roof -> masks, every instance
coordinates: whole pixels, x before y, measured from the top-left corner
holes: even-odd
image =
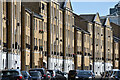
[[[1,70],[4,71],[21,71],[18,69],[7,69],[5,70]]]
[[[89,34],[91,33],[87,31],[88,24],[89,22],[80,16],[74,13],[75,25],[75,26],[77,29],[78,30],[79,30],[87,34]]]
[[[58,1],[59,5],[60,3],[60,8],[64,9],[65,8],[68,1],[69,0],[61,0],[63,1]],[[73,10],[72,7],[71,2],[70,0],[71,10]]]
[[[34,12],[34,17],[44,20],[42,15],[35,13]]]
[[[74,14],[74,22],[75,26],[79,26],[78,27],[83,29],[83,30],[87,31],[88,21],[85,20],[85,19],[80,16],[76,14]]]
[[[34,17],[44,20],[42,15],[32,12],[30,9],[26,8],[25,7],[25,11],[29,13],[30,14],[34,13]]]
[[[112,28],[113,32],[113,36],[118,37],[116,38],[120,38],[120,32],[119,34],[120,29],[120,26],[112,22],[110,24]]]
[[[60,8],[64,8],[64,5],[66,0],[63,0],[63,2],[57,2],[60,4]]]
[[[114,42],[119,42],[120,40],[120,38],[119,38],[115,36],[113,36]]]
[[[100,19],[101,22],[104,27],[105,21],[106,23],[106,18],[102,19]]]
[[[96,14],[82,14],[84,15],[80,15],[80,17],[84,18],[84,19],[89,21],[92,22],[93,22],[94,18],[95,18]]]

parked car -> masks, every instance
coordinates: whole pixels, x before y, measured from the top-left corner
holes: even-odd
[[[105,71],[104,74],[103,78],[105,79],[109,79],[113,77],[112,75],[112,71]]]
[[[55,70],[46,70],[49,71],[51,74],[51,80],[55,80],[55,76],[56,76]]]
[[[115,71],[117,72],[113,74],[115,75],[113,76],[114,80],[120,80],[120,71]]]
[[[0,80],[2,79],[2,71],[0,69]]]
[[[46,70],[43,68],[37,68],[29,70],[29,72],[32,71],[37,71],[41,72],[42,76],[42,80],[49,80],[48,76],[47,75]]]
[[[2,79],[0,80],[23,80],[24,79],[19,69],[9,69],[7,70],[2,70]]]
[[[42,80],[42,76],[40,72],[38,71],[30,71],[30,73],[32,80]]]
[[[110,76],[111,78],[120,79],[120,75],[119,77],[120,73],[120,70],[118,69],[114,69],[112,70],[111,71],[111,75]]]
[[[76,75],[78,74],[79,70],[70,70],[68,74],[68,80],[75,80]]]
[[[51,80],[51,74],[48,70],[47,72],[47,75],[49,80]]]
[[[67,80],[68,78],[68,73],[64,72],[63,73],[66,78]]]
[[[55,78],[57,80],[66,80],[66,76],[65,78],[64,73],[58,70],[55,70],[55,75],[56,73]]]
[[[22,74],[25,80],[31,80],[31,78],[30,74],[26,71],[21,71]]]
[[[95,78],[95,76],[91,70],[79,70],[79,71],[75,77],[75,80],[91,80]]]

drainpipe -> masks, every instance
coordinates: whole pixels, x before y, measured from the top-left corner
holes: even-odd
[[[50,60],[51,56],[51,28],[50,30],[51,26],[51,2],[48,2],[47,5],[47,10],[48,12],[47,23],[48,21],[47,26],[48,26],[47,29],[47,45],[48,43],[47,48],[47,69],[50,69],[51,65],[50,67],[51,58]]]

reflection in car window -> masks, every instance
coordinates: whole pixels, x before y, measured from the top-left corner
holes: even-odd
[[[37,72],[30,72],[30,75],[33,77],[39,77],[41,75]]]
[[[77,74],[80,75],[91,75],[91,72],[85,72],[81,71]]]
[[[2,71],[3,75],[7,76],[8,75],[18,75],[20,74],[16,71]]]

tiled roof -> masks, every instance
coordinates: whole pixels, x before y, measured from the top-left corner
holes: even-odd
[[[84,15],[80,15],[80,17],[84,18],[84,19],[89,21],[92,22],[93,22],[94,18],[95,18],[96,14],[86,14]]]
[[[104,27],[105,21],[106,23],[106,18],[102,19],[100,19],[101,22]]]
[[[113,31],[113,35],[119,38],[120,38],[120,32],[119,34],[120,28],[120,26],[112,22],[110,23]]]
[[[66,0],[61,1],[57,2],[60,4],[60,8],[64,9],[62,8],[64,8],[64,3],[65,5]]]
[[[60,8],[64,9],[65,6],[66,8],[66,5],[68,1],[69,0],[62,0],[57,2],[60,4]],[[71,2],[70,0],[71,9],[73,10],[72,7]]]

